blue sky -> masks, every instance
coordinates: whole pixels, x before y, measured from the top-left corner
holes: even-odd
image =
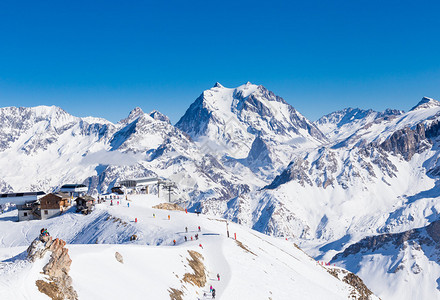
[[[167,114],[175,123],[202,91],[211,87],[217,81],[228,87],[238,86],[248,81],[263,85],[285,99],[308,118],[314,120],[324,114],[350,106],[380,110],[390,107],[407,110],[413,106],[424,96],[440,99],[440,6],[439,2],[393,1],[204,1],[0,1],[0,106],[58,105],[76,116],[93,115],[115,121],[123,118],[137,105],[147,112],[156,109]]]

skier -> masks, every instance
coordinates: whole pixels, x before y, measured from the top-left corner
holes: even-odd
[[[203,248],[202,244],[199,244],[199,248],[200,246],[203,250]]]
[[[219,282],[220,280],[220,276],[217,272],[217,276]]]
[[[155,218],[155,214],[153,212],[153,218]]]
[[[113,202],[112,199],[110,205],[113,206]]]
[[[187,241],[187,237],[185,236],[184,235],[185,243]]]
[[[188,228],[186,227],[185,226],[186,234],[188,232]]]
[[[191,235],[191,241],[193,241],[193,237]]]
[[[198,240],[198,234],[195,235],[196,240]]]
[[[127,202],[127,206],[130,207],[130,203]]]
[[[198,227],[198,231],[200,232],[201,231],[201,227],[199,225]]]
[[[213,288],[211,284],[210,287],[210,292],[212,293]]]
[[[212,299],[215,299],[215,295],[216,293],[214,288],[212,291]]]
[[[174,238],[173,242],[175,246],[176,244],[176,240]]]
[[[170,220],[170,215],[168,215],[168,220]]]

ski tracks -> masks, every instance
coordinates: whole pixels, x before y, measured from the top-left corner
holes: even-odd
[[[217,255],[213,256],[211,255],[207,257],[208,267],[208,275],[207,287],[203,288],[207,295],[206,299],[211,299],[211,296],[209,292],[209,287],[211,284],[216,291],[216,299],[221,299],[221,296],[227,287],[231,278],[231,269],[224,255],[223,250],[223,243],[225,242],[223,238],[219,236],[205,236],[204,240],[209,238],[209,240],[204,247],[208,250],[207,253],[214,253]],[[220,274],[220,281],[217,280],[217,274]],[[208,288],[208,292],[204,289]]]

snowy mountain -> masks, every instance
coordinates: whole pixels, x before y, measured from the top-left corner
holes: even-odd
[[[283,236],[288,235],[295,236],[298,243],[316,258],[329,260],[332,256],[353,246],[356,250],[358,240],[383,233],[398,234],[415,228],[427,226],[432,222],[438,220],[438,187],[439,129],[440,107],[433,101],[422,100],[416,108],[406,113],[378,119],[358,128],[343,140],[334,139],[332,144],[297,156],[281,174],[276,177],[274,181],[253,197],[259,199],[260,212],[254,219],[264,218],[265,223],[254,228],[273,235]],[[402,283],[403,277],[389,276],[388,273],[371,262],[368,255],[359,254],[355,256],[348,256],[343,262],[347,269],[366,279],[368,274],[374,279],[367,281],[372,290],[389,299],[399,299],[415,295],[419,298],[426,294],[412,292],[409,286],[401,293],[392,295],[390,291],[396,286]],[[438,287],[433,277],[416,277],[420,284]],[[400,254],[400,248],[389,245],[383,252],[394,258]],[[419,253],[422,260],[431,260],[432,251],[428,249]],[[430,288],[429,295],[433,298],[439,298],[438,290]],[[364,252],[375,254],[375,250],[367,247]],[[340,127],[354,128],[348,122]],[[381,260],[388,268],[390,261]],[[353,122],[358,123],[357,119],[353,118]],[[434,265],[439,266],[436,259]]]
[[[289,237],[315,258],[327,261],[365,238],[386,234],[397,234],[425,227],[439,219],[438,212],[440,161],[439,143],[440,127],[440,102],[424,97],[410,112],[388,110],[381,112],[348,108],[323,117],[313,124],[282,99],[263,87],[248,83],[237,88],[229,89],[218,84],[206,91],[194,102],[174,127],[162,113],[155,111],[147,114],[137,107],[126,118],[115,124],[102,119],[90,117],[83,118],[73,117],[58,107],[0,108],[0,165],[2,169],[0,191],[53,190],[65,183],[75,182],[86,183],[91,194],[106,192],[120,180],[136,177],[158,177],[173,181],[178,185],[171,198],[192,211],[197,210],[224,218],[276,237]],[[362,256],[365,252],[334,261],[362,277],[373,269]],[[409,278],[388,276],[386,272],[378,271],[378,279],[366,282],[376,294],[389,297],[383,287],[392,288],[395,280],[405,280]],[[433,278],[429,276],[418,276],[411,279],[431,286]],[[388,246],[389,255],[400,256],[401,248]],[[429,251],[422,251],[423,259],[430,257]],[[361,267],[356,267],[356,260],[362,261]],[[150,192],[157,193],[156,186]],[[69,243],[74,241],[65,237]]]
[[[322,117],[315,122],[315,124],[327,138],[333,141],[339,141],[350,136],[363,127],[372,122],[380,122],[382,119],[386,121],[402,114],[403,114],[403,111],[388,109],[383,112],[377,112],[370,109],[369,110],[365,110],[357,108],[347,108],[340,111],[337,111]]]
[[[291,155],[295,149],[314,147],[326,142],[326,138],[315,125],[304,117],[283,99],[260,85],[248,83],[237,88],[226,88],[217,82],[213,88],[203,92],[191,106],[177,123],[176,127],[185,132],[207,152],[224,157],[236,159],[250,168],[264,180],[273,178],[273,171],[283,166],[291,159]],[[260,155],[265,158],[256,164],[248,164]]]
[[[378,299],[358,280],[354,282],[337,277],[288,241],[267,236],[236,224],[229,224],[229,228],[235,239],[226,237],[225,220],[206,215],[187,214],[183,211],[170,211],[151,208],[161,200],[154,196],[133,195],[126,201],[122,199],[120,205],[111,206],[107,203],[99,204],[92,214],[85,216],[70,211],[57,218],[42,221],[16,222],[10,221],[16,211],[10,211],[0,217],[0,228],[5,234],[1,241],[0,256],[0,298],[5,299],[48,299],[47,295],[77,295],[77,299],[119,299],[123,298],[138,299],[211,299],[210,285],[216,290],[216,299]],[[47,228],[50,234],[67,242],[64,249],[61,242],[59,247],[53,247],[60,259],[50,258],[50,251],[36,259],[34,254],[46,247],[39,242],[26,253],[26,248],[38,234],[41,227]],[[58,283],[52,280],[60,274],[69,277],[69,291],[57,289]],[[136,234],[137,240],[129,239]],[[136,216],[139,222],[132,222]],[[198,233],[198,240],[192,239]],[[47,275],[42,274],[43,268]]]

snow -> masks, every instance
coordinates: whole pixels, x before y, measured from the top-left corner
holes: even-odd
[[[256,230],[279,237],[288,237],[316,259],[328,260],[362,238],[383,233],[396,233],[427,225],[440,217],[438,176],[429,172],[440,167],[438,140],[407,161],[399,155],[385,151],[377,146],[398,130],[420,124],[427,126],[440,119],[440,107],[436,100],[425,98],[412,110],[406,113],[395,111],[378,112],[348,109],[331,114],[312,124],[283,100],[260,86],[249,83],[232,89],[217,84],[202,94],[200,104],[209,110],[211,120],[198,120],[199,115],[190,115],[202,129],[206,124],[207,130],[198,135],[185,134],[173,125],[159,111],[146,114],[136,107],[127,118],[116,124],[94,117],[77,118],[56,107],[16,108],[0,108],[0,164],[2,168],[0,187],[3,191],[53,190],[67,182],[85,182],[90,188],[90,193],[106,192],[119,180],[132,177],[158,177],[174,181],[179,186],[171,198],[193,211],[198,209],[211,214],[211,219],[224,217]],[[180,289],[180,280],[155,266],[157,262],[169,267],[168,260],[157,253],[168,253],[179,277],[186,271],[187,249],[201,250],[195,245],[183,244],[182,223],[194,226],[200,224],[211,233],[224,232],[224,222],[184,215],[172,211],[172,223],[164,216],[152,218],[152,204],[163,201],[149,197],[145,202],[133,198],[132,207],[99,205],[93,215],[85,216],[68,213],[52,220],[15,223],[16,211],[9,211],[0,217],[0,231],[9,233],[0,238],[1,256],[6,259],[20,253],[33,239],[41,227],[47,227],[52,234],[68,241],[73,256],[79,254],[72,271],[95,266],[81,261],[104,253],[111,272],[124,272],[114,260],[115,250],[127,257],[127,273],[144,274],[132,262],[138,259],[143,271],[150,263],[168,287],[161,285],[157,295],[163,296],[171,285]],[[246,252],[225,236],[203,236],[205,256],[211,275],[219,271],[229,276],[217,284],[219,294],[227,299],[239,294],[243,298],[252,293],[237,284],[255,288],[255,297],[282,299],[289,295],[306,296],[284,286],[315,290],[320,299],[324,293],[342,295],[338,290],[317,283],[315,279],[322,275],[309,270],[310,264],[288,241],[263,236],[240,226],[235,229],[243,242],[257,257]],[[392,291],[398,288],[395,298],[437,298],[438,261],[425,253],[411,252],[406,256],[394,248],[383,254],[372,253],[346,260],[346,267],[361,276],[372,290],[385,299],[393,299]],[[416,265],[408,263],[405,273],[389,274],[389,267],[397,257],[404,257],[409,262],[412,255],[420,256]],[[269,157],[272,163],[262,166],[248,158],[251,144],[259,136],[265,144],[253,157]],[[91,294],[90,285],[78,275],[73,275],[83,295]],[[292,171],[281,184],[265,189],[275,177],[288,170]],[[188,297],[202,294],[203,289],[187,287]],[[102,260],[90,274],[106,267]],[[131,234],[139,235],[139,241],[129,243]],[[413,291],[417,285],[425,287],[419,295]],[[311,276],[291,275],[295,269]],[[145,250],[153,259],[139,257]],[[174,238],[178,240],[179,246],[171,246]],[[328,139],[318,138],[321,130]],[[126,274],[134,283],[142,283]],[[300,265],[292,256],[305,263]]]
[[[52,236],[63,238],[68,242],[67,248],[72,259],[70,275],[80,299],[119,299],[123,298],[138,299],[142,298],[167,299],[171,288],[183,290],[185,299],[204,298],[203,293],[209,293],[209,285],[217,290],[217,299],[241,299],[245,298],[260,299],[296,299],[348,299],[350,287],[333,277],[312,259],[288,241],[269,237],[234,223],[228,223],[231,236],[237,233],[237,238],[248,251],[239,246],[234,239],[226,237],[226,220],[207,215],[187,214],[181,211],[169,211],[150,208],[161,201],[156,196],[134,195],[129,197],[130,208],[123,199],[119,205],[110,206],[108,202],[99,205],[91,215],[85,216],[69,212],[59,217],[42,221],[13,222],[14,210],[8,212],[0,217],[0,228],[5,234],[1,241],[0,295],[6,295],[15,299],[46,299],[37,290],[34,283],[41,268],[47,262],[47,258],[32,264],[23,259],[23,252],[30,239],[38,234],[39,227],[47,227]],[[188,249],[198,252],[203,256],[208,278],[206,285],[200,288],[182,281],[184,274],[193,272],[187,262],[189,258]],[[188,227],[188,237],[199,233],[199,240],[184,242],[185,227]],[[121,238],[124,234],[128,236],[135,232],[140,238],[134,242]],[[89,233],[94,230],[99,231],[99,244],[95,244]],[[115,260],[115,251],[123,256],[123,265]],[[102,223],[110,223],[113,227],[108,230]],[[177,239],[177,245],[173,246],[172,239]],[[107,221],[102,215],[112,216]],[[220,282],[215,276],[220,273]],[[80,229],[87,228],[87,232]]]

